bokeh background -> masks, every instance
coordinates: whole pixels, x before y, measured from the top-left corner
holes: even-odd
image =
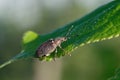
[[[36,32],[40,34],[42,34],[50,32],[66,24],[82,17],[89,13],[98,7],[107,3],[111,1],[112,0],[0,0],[0,64],[1,64],[12,57],[19,53],[21,50],[22,42],[21,44],[23,33],[29,30],[35,31]],[[83,47],[80,47],[76,50],[72,52],[72,56],[67,56],[60,58],[55,61],[47,62],[40,62],[40,61],[36,59],[30,60],[21,60],[13,63],[0,70],[0,80],[105,80],[109,77],[114,74],[115,69],[119,66],[120,62],[120,44],[120,38],[116,38],[114,39],[108,40],[97,43],[87,45]]]

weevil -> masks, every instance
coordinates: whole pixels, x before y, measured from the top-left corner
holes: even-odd
[[[68,35],[70,34],[71,30],[73,27],[73,25],[68,31],[65,37],[59,37],[52,39],[50,39],[40,45],[36,51],[35,55],[38,59],[39,58],[43,57],[48,56],[53,52],[55,51],[57,54],[57,47],[62,48],[60,49],[64,50],[61,46],[61,44],[69,39]]]

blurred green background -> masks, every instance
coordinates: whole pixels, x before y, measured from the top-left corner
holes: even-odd
[[[0,0],[0,64],[1,64],[7,60],[14,56],[21,51],[22,45],[21,40],[22,42],[22,37],[24,32],[31,30],[36,32],[40,34],[42,34],[50,32],[68,23],[80,18],[84,16],[98,7],[104,4],[109,2],[111,0]],[[0,70],[0,80],[107,80],[107,78],[113,75],[116,68],[119,66],[120,62],[120,44],[120,38],[116,38],[114,39],[108,40],[97,43],[87,45],[83,47],[80,47],[76,50],[72,52],[72,56],[67,56],[60,58],[55,61],[47,62],[40,62],[40,61],[36,59],[30,60],[21,60],[9,65],[4,68]]]

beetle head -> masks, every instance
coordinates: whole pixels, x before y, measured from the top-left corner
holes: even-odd
[[[58,45],[67,40],[67,38],[65,37],[59,37],[54,39],[55,44],[57,44]]]

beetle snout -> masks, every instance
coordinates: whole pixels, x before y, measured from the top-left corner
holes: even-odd
[[[65,37],[63,38],[61,38],[62,43],[63,42],[67,40],[67,38]]]

